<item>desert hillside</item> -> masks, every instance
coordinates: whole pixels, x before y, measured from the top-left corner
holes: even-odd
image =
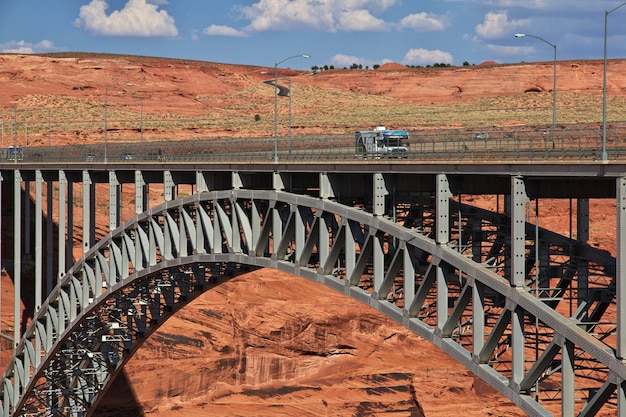
[[[103,138],[104,104],[107,103],[109,141],[138,141],[141,132],[142,140],[171,140],[191,138],[273,136],[274,90],[265,82],[274,79],[273,68],[141,57],[85,54],[61,54],[40,56],[0,54],[0,79],[3,89],[0,99],[0,119],[7,131],[15,131],[17,143],[32,146],[60,143],[102,142]],[[463,67],[407,68],[397,64],[386,64],[375,70],[329,70],[315,73],[278,68],[279,83],[291,88],[291,97],[277,97],[279,135],[285,136],[289,124],[293,135],[333,133],[347,133],[380,125],[417,131],[445,127],[467,127],[518,124],[546,125],[552,123],[553,103],[553,62],[500,65],[487,64]],[[560,125],[575,123],[599,123],[602,119],[603,61],[564,61],[557,64],[557,118]],[[610,123],[626,120],[626,60],[610,60],[607,67],[607,117]]]
[[[461,410],[467,416],[523,416],[520,410],[427,342],[365,306],[299,278],[264,270],[241,276],[204,295],[167,322],[133,358],[100,405],[94,416],[308,415],[349,416],[358,415],[457,416]],[[83,54],[26,55],[0,54],[0,119],[5,135],[30,146],[101,142],[104,102],[108,103],[109,141],[139,141],[139,120],[145,123],[142,140],[264,136],[273,135],[274,90],[264,82],[273,78],[273,68],[142,57]],[[291,107],[294,135],[349,132],[378,125],[415,130],[449,127],[524,123],[551,124],[553,91],[552,62],[443,68],[407,68],[391,63],[374,70],[332,70],[316,73],[279,68],[277,76],[292,87]],[[602,61],[564,61],[558,63],[557,91],[559,123],[599,123],[602,113]],[[592,244],[615,253],[614,201],[591,202]],[[614,124],[626,119],[626,61],[614,60],[608,66],[609,121]],[[541,224],[567,235],[569,202],[541,202]],[[11,325],[11,277],[2,275],[2,332]],[[288,111],[285,97],[279,97],[280,135],[284,134]],[[51,132],[45,127],[50,120],[54,127]],[[3,344],[3,364],[8,352]]]

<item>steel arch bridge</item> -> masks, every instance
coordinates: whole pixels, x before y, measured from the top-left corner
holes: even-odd
[[[37,312],[20,341],[5,374],[1,389],[3,415],[88,415],[108,385],[149,334],[194,297],[241,272],[266,266],[313,280],[367,304],[432,342],[510,399],[529,415],[593,416],[600,412],[624,413],[625,367],[614,351],[616,323],[606,319],[607,312],[615,313],[616,275],[615,259],[582,243],[537,228],[519,219],[525,196],[516,176],[511,179],[511,213],[492,213],[452,201],[446,176],[437,175],[437,192],[409,203],[394,205],[393,219],[376,205],[376,191],[371,208],[356,202],[352,207],[326,198],[333,193],[321,192],[322,198],[276,190],[233,189],[222,191],[198,192],[145,211],[96,242],[61,278]],[[576,293],[576,312],[569,318],[560,312],[568,291]],[[550,267],[539,270],[541,261]]]

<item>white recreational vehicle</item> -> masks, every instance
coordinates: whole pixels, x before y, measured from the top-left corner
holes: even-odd
[[[366,131],[359,131],[355,132],[355,155],[366,158],[371,157],[381,157],[402,158],[408,156],[408,143],[409,135],[407,130],[391,130],[387,129],[383,126],[378,126],[374,130]]]

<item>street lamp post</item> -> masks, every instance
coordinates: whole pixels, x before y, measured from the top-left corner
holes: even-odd
[[[287,78],[288,84],[288,89],[289,87],[288,97],[288,110],[289,118],[288,123],[289,123],[288,127],[289,147],[289,154],[291,151],[292,127],[292,97],[291,82],[291,78]]]
[[[557,62],[557,45],[550,42],[538,36],[527,34],[517,33],[519,34],[514,34],[516,38],[528,37],[532,37],[544,42],[549,45],[553,47],[554,51],[553,68],[553,110],[552,131],[553,138],[556,130],[557,99]]]
[[[140,144],[144,143],[143,142],[143,97],[136,95],[134,95],[134,97],[139,99],[140,101]]]
[[[607,90],[607,19],[609,14],[614,11],[625,5],[626,5],[626,1],[618,6],[608,11],[605,11],[604,18],[604,44],[603,67],[603,112],[602,119],[603,117],[602,128],[602,146],[601,161],[607,161],[608,157],[606,147],[606,126]]]
[[[275,63],[274,68],[274,162],[277,163],[278,161],[278,115],[277,98],[278,94],[277,75],[277,71],[278,65],[290,59],[297,58],[310,58],[310,55],[303,54],[291,56],[280,61]]]
[[[110,88],[114,87],[116,86],[109,86],[105,88],[105,93],[104,114],[104,162],[106,163],[108,159],[107,156],[107,144],[108,140],[107,135],[107,120],[108,98],[108,92]]]

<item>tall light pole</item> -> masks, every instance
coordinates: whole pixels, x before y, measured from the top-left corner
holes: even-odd
[[[143,97],[137,95],[133,95],[133,97],[138,98],[140,101],[140,144],[144,143],[143,142]]]
[[[48,119],[48,147],[52,146],[51,145],[51,130],[50,113],[50,109],[47,109]]]
[[[289,91],[288,94],[288,110],[289,118],[288,123],[289,123],[288,127],[289,145],[289,154],[291,151],[292,127],[292,95],[291,82],[291,78],[287,78]]]
[[[613,12],[626,4],[626,1],[618,6],[608,11],[605,11],[604,20],[604,44],[603,67],[603,101],[602,142],[602,146],[601,161],[607,161],[608,157],[606,147],[606,125],[607,121],[606,119],[607,97],[607,20],[609,13]]]
[[[108,140],[107,135],[107,120],[108,98],[108,93],[109,89],[117,86],[109,86],[105,88],[105,93],[104,114],[104,162],[106,163],[108,159],[107,156],[107,144]]]
[[[517,38],[528,37],[532,37],[544,42],[549,45],[553,47],[554,51],[553,68],[553,110],[552,131],[552,135],[554,136],[556,129],[557,100],[557,63],[557,45],[550,42],[538,36],[527,34],[519,33],[514,35]]]
[[[280,61],[275,63],[274,68],[274,162],[277,163],[278,161],[278,117],[277,96],[278,98],[277,71],[278,65],[290,59],[297,58],[311,58],[310,55],[302,54],[298,55],[291,56]]]

